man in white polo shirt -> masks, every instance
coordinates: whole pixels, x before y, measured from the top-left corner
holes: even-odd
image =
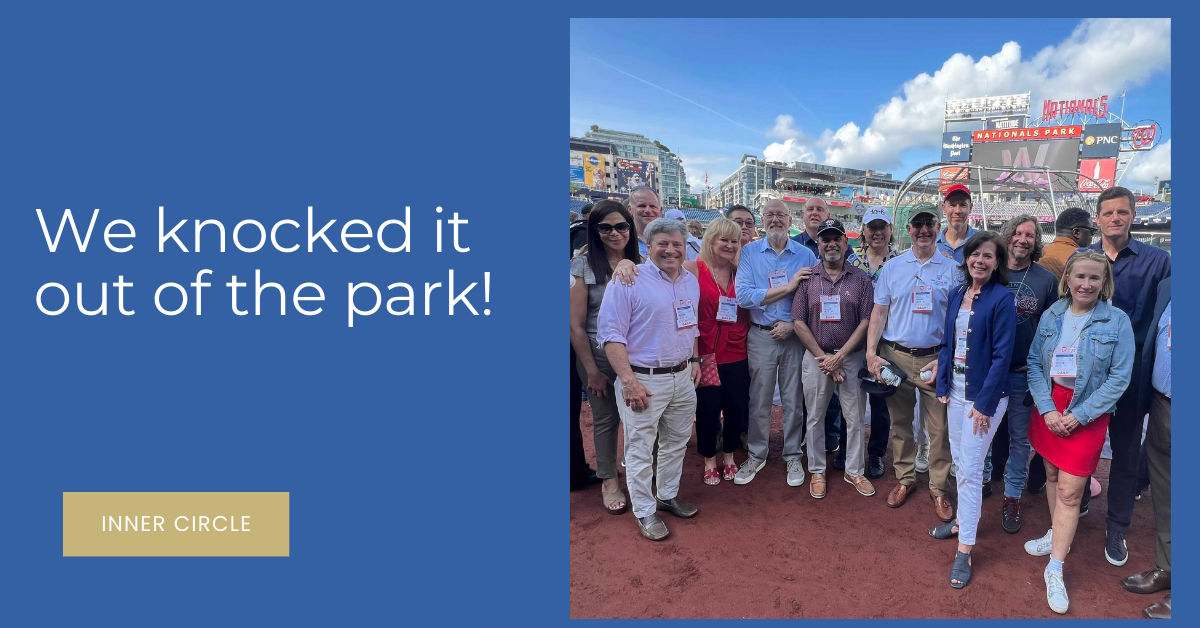
[[[954,279],[955,261],[938,251],[936,245],[940,218],[932,211],[921,211],[911,216],[907,228],[913,247],[885,264],[875,287],[874,304],[867,338],[867,362],[869,371],[878,378],[880,368],[890,360],[906,373],[907,378],[886,401],[893,426],[892,438],[893,462],[898,483],[888,496],[888,507],[901,507],[916,488],[915,460],[917,448],[912,426],[915,401],[919,399],[929,438],[929,487],[937,516],[947,522],[954,518],[953,508],[946,494],[949,486],[948,475],[951,459],[947,428],[946,406],[936,399],[934,381],[937,368],[937,350],[941,343],[949,293]],[[966,190],[965,186],[955,185],[947,190],[946,196]]]

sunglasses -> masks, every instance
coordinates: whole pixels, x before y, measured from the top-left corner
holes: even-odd
[[[615,230],[619,233],[623,234],[628,232],[630,228],[629,222],[622,222],[614,224],[600,223],[597,225],[597,229],[600,234],[609,234]]]
[[[935,221],[931,220],[918,220],[908,223],[915,229],[931,228],[935,226]]]
[[[1073,229],[1078,230],[1085,230],[1094,235],[1095,233],[1099,231],[1099,229],[1095,227],[1076,227]]]

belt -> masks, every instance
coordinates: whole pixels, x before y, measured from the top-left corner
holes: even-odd
[[[830,349],[826,349],[822,348],[822,351],[827,354],[832,355],[839,353],[841,349],[840,348]]]
[[[952,366],[953,373],[958,374],[965,374],[966,370],[966,366],[955,363]]]
[[[772,331],[774,326],[770,325],[763,325],[755,323],[752,322],[751,325],[758,328],[768,331]]]
[[[897,351],[908,354],[915,357],[925,357],[935,355],[938,351],[938,347],[918,348],[909,348],[892,341],[886,339],[882,341],[884,345],[888,346]]]
[[[669,374],[676,373],[688,368],[689,362],[686,360],[675,366],[669,367],[656,367],[654,368],[631,365],[631,369],[634,373],[638,373],[646,375]]]

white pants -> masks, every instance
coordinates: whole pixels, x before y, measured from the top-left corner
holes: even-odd
[[[959,530],[958,541],[966,545],[974,545],[981,512],[982,492],[982,469],[993,438],[1005,414],[1009,397],[1001,398],[990,420],[990,429],[984,434],[974,434],[974,421],[969,415],[974,403],[965,399],[965,389],[956,382],[952,382],[947,411],[948,430],[952,458],[957,470],[956,475],[958,495],[957,515]]]
[[[687,368],[677,373],[649,375],[634,373],[635,377],[650,393],[648,408],[637,413],[624,403],[623,388],[620,378],[614,384],[620,416],[624,426],[627,481],[634,513],[638,517],[646,517],[656,512],[656,503],[650,486],[657,476],[657,497],[665,501],[677,497],[686,446],[691,434],[696,407],[696,392],[691,379],[691,369]],[[652,469],[655,439],[659,442],[657,473]]]
[[[914,407],[913,417],[914,417],[912,425],[914,430],[915,440],[918,445],[928,445],[929,441],[928,431],[920,411],[920,400],[918,399]]]
[[[818,362],[811,352],[806,352],[803,360],[802,389],[807,415],[807,429],[808,465],[810,473],[826,473],[825,428],[826,411],[836,386],[839,395],[842,416],[847,432],[845,447],[846,461],[845,472],[853,477],[865,475],[864,436],[863,418],[866,410],[867,396],[861,392],[861,381],[858,377],[859,370],[865,366],[865,350],[860,350],[848,355],[843,363],[842,369],[845,379],[840,385],[836,383],[820,369]]]

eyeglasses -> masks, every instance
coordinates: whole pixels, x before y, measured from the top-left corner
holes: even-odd
[[[754,226],[756,222],[752,219],[743,219],[739,220],[734,218],[733,221],[740,226],[744,227],[749,226]]]
[[[1084,226],[1080,226],[1073,229],[1082,230],[1086,230],[1093,235],[1100,230],[1096,227]]]
[[[916,220],[909,223],[914,229],[933,228],[935,224],[936,224],[934,220]]]
[[[615,230],[619,233],[623,234],[628,232],[630,227],[629,223],[624,222],[614,224],[604,223],[599,223],[597,227],[598,233],[606,235]]]

